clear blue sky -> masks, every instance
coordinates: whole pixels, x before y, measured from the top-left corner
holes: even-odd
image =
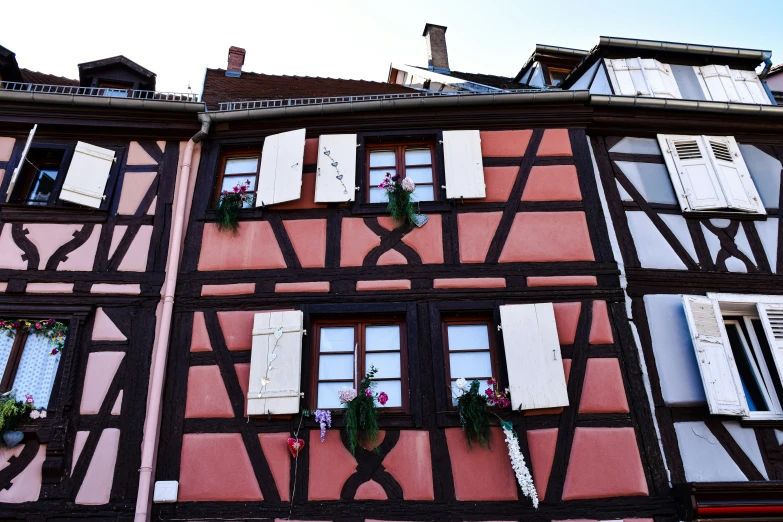
[[[0,44],[16,52],[19,66],[74,78],[79,74],[76,64],[122,54],[158,74],[158,90],[185,91],[189,83],[195,92],[200,90],[205,67],[225,67],[228,46],[235,45],[248,49],[244,70],[267,73],[385,80],[390,63],[427,64],[422,33],[425,22],[446,25],[450,65],[455,70],[514,76],[537,43],[590,49],[601,35],[773,50],[773,62],[783,62],[783,0],[706,0],[610,1],[606,0],[430,1],[417,0],[371,1],[205,1],[135,0],[131,3],[39,0],[3,4],[3,29]]]

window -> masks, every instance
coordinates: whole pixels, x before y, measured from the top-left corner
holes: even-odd
[[[313,378],[312,395],[317,408],[338,409],[345,407],[338,400],[338,391],[345,387],[358,389],[358,384],[372,365],[378,370],[374,379],[378,383],[374,388],[376,392],[385,391],[389,398],[385,408],[405,410],[408,405],[408,389],[406,371],[406,358],[405,325],[400,319],[359,321],[341,320],[320,321],[315,323]]]
[[[259,167],[261,154],[259,150],[250,150],[239,152],[226,152],[222,157],[215,198],[215,205],[219,200],[220,194],[224,191],[232,191],[235,186],[247,183],[249,181],[247,192],[255,197],[257,189]],[[244,206],[247,208],[254,206],[249,201],[245,201]]]
[[[658,135],[658,139],[678,200],[683,211],[728,210],[759,214],[767,214],[735,139],[730,136],[704,136]]]
[[[550,76],[550,85],[554,86],[558,86],[568,75],[571,71],[568,69],[564,69],[552,67],[548,67],[549,72]]]
[[[133,89],[133,84],[113,81],[101,81],[97,83],[99,88],[104,90],[100,93],[104,96],[119,97],[127,98],[129,95],[129,91]]]
[[[416,185],[414,196],[414,201],[431,201],[436,200],[436,180],[434,164],[434,142],[420,142],[416,143],[403,143],[367,145],[367,156],[368,202],[373,203],[382,203],[387,201],[385,190],[377,187],[388,173],[413,180]]]
[[[61,175],[63,171],[62,164],[65,150],[61,149],[51,149],[31,148],[28,153],[20,171],[18,180],[11,195],[10,202],[34,206],[47,206],[54,205],[56,201],[56,194],[62,181]]]
[[[498,378],[496,350],[494,339],[494,335],[490,335],[492,331],[492,322],[490,318],[473,317],[475,318],[448,318],[443,320],[443,336],[445,348],[446,372],[452,389],[452,405],[456,406],[456,398],[459,394],[455,386],[456,379],[463,378],[468,381],[479,380],[480,384],[479,390],[483,393],[489,386],[487,382],[490,377]]]
[[[23,400],[26,394],[32,395],[36,407],[45,408],[49,403],[61,356],[59,350],[53,354],[53,350],[58,346],[45,335],[29,333],[23,329],[3,331],[0,336],[0,394],[13,390],[18,400]]]
[[[751,415],[755,412],[768,412],[783,414],[775,391],[774,382],[766,363],[764,354],[769,352],[769,347],[759,317],[747,316],[723,316],[724,323],[747,403]]]

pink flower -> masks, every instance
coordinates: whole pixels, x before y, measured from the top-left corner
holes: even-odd
[[[488,385],[492,386],[498,383],[497,382],[494,378],[491,377],[487,382]]]
[[[239,187],[238,186],[234,186],[233,188],[233,192],[236,193],[240,192],[239,191]]]
[[[31,404],[35,401],[33,401],[33,396],[30,394],[26,394],[25,397],[25,403],[30,404]]]
[[[386,404],[388,400],[388,396],[385,392],[381,392],[378,396],[378,401],[381,405],[385,405]]]
[[[365,389],[365,395],[369,397],[372,397],[372,390],[370,388],[366,388],[368,389]]]
[[[36,329],[40,329],[42,327],[41,323],[36,323],[35,326]]]

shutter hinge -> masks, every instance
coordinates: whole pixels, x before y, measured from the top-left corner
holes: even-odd
[[[502,331],[502,324],[498,324],[500,325],[497,325],[497,329],[498,331]]]
[[[307,330],[305,329],[302,330],[302,335],[305,336],[307,335]]]

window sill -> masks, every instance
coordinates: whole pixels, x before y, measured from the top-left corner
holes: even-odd
[[[767,214],[759,214],[728,211],[687,211],[682,213],[685,218],[708,219],[724,219],[737,220],[760,221],[765,221],[769,218]]]
[[[783,429],[783,416],[778,417],[754,418],[747,417],[740,420],[741,427],[758,428],[772,428]]]
[[[458,410],[452,410],[437,412],[437,428],[461,427]],[[491,408],[489,422],[490,426],[499,426],[501,425],[500,421]],[[499,414],[504,421],[511,421],[510,415],[515,412],[505,411]]]
[[[414,204],[415,210],[417,214],[445,213],[451,211],[451,203],[448,201],[434,201]],[[353,206],[352,215],[383,215],[388,214],[386,203],[357,203]]]
[[[107,221],[109,214],[107,210],[97,210],[75,207],[37,207],[14,204],[0,204],[0,221],[7,222],[40,223],[103,223]]]
[[[402,412],[394,412],[384,413],[381,409],[381,414],[378,421],[379,427],[383,429],[410,428],[416,427],[413,414]],[[275,415],[270,418],[264,415],[251,416],[251,420],[258,426],[269,426],[270,424],[285,423],[285,425],[290,426],[292,415]],[[345,428],[346,422],[343,413],[332,409],[332,424],[331,429],[341,429]],[[302,425],[302,429],[319,429],[318,423],[314,421],[313,415],[305,419]]]

